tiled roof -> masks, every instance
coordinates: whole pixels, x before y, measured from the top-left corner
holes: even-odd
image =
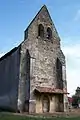
[[[62,94],[69,94],[67,92],[60,89],[57,89],[49,87],[43,87],[37,86],[35,89],[35,91],[42,93],[49,93]]]
[[[16,50],[21,48],[21,45],[19,45],[19,46],[14,48],[10,51],[8,52],[0,58],[0,62],[1,61],[5,59],[9,56],[13,54]]]

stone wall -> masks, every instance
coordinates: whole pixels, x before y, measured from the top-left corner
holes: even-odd
[[[26,66],[26,50],[28,49],[30,56],[30,91],[29,108],[29,112],[36,111],[36,107],[35,103],[36,101],[36,97],[34,93],[34,90],[36,86],[43,86],[52,87],[56,88],[57,84],[56,75],[56,60],[58,57],[62,64],[62,66],[65,66],[65,58],[61,50],[60,45],[60,39],[57,32],[55,27],[53,23],[46,7],[44,6],[38,13],[26,30],[25,33],[26,31],[27,36],[25,36],[25,41],[22,42],[21,47],[21,60],[20,69],[22,72],[24,67],[24,72],[25,74],[20,78],[23,84],[22,87],[23,88],[21,93],[19,92],[20,97],[22,93],[22,96],[24,96],[20,98],[22,102],[23,103],[24,103],[25,97],[25,91],[26,71],[25,72]],[[42,24],[44,27],[44,36],[42,39],[39,35],[38,37],[38,28],[39,24]],[[47,36],[47,30],[48,27],[52,30],[52,34],[51,39],[48,39]],[[66,80],[66,77],[64,77],[63,82],[64,80],[64,84]],[[66,75],[65,71],[63,71],[64,76]],[[66,85],[64,85],[64,88],[66,88]]]
[[[59,102],[59,98],[58,97],[60,96],[56,95],[53,95],[49,94],[51,95],[47,94],[49,98],[49,113],[59,112],[63,112],[64,110],[63,105],[64,104]],[[45,94],[41,94],[39,97],[39,94],[36,98],[36,113],[43,113],[43,108],[42,101],[43,103],[43,98]]]
[[[21,113],[22,112],[26,110],[26,112],[30,111],[27,109],[29,109],[29,105],[30,91],[30,55],[28,50],[26,49],[25,53],[24,50],[23,52],[21,47],[21,49],[20,64],[20,69],[19,78],[18,93],[18,109]],[[25,107],[26,105],[26,109]]]

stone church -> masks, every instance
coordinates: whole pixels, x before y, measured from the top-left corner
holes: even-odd
[[[2,57],[0,59],[0,109],[11,109],[15,111],[23,112],[36,113],[43,113],[47,112],[51,113],[56,112],[60,112],[67,111],[68,107],[67,90],[66,72],[66,68],[65,57],[61,49],[60,44],[60,38],[55,27],[55,26],[45,5],[40,9],[40,10],[32,21],[24,32],[24,41],[17,47],[16,47]]]

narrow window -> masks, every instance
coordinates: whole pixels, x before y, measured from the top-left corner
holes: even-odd
[[[50,27],[48,27],[47,30],[47,38],[50,39],[52,38],[52,31]]]
[[[42,24],[39,24],[38,29],[38,36],[43,37],[44,37],[44,28]]]
[[[57,57],[56,64],[56,69],[57,81],[57,88],[59,89],[63,89],[63,85],[62,74],[62,65],[59,59]]]

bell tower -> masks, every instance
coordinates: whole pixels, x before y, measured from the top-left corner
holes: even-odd
[[[20,73],[23,73],[23,76],[19,76],[22,77],[19,79],[21,79],[19,84],[24,86],[22,87],[20,87],[20,91],[22,91],[22,97],[21,95],[20,97],[21,93],[19,93],[19,98],[22,102],[22,104],[25,102],[26,98],[26,92],[28,95],[28,91],[29,93],[29,97],[27,97],[27,98],[29,102],[28,107],[29,105],[29,112],[32,113],[41,113],[43,112],[43,106],[42,108],[43,102],[44,101],[46,101],[50,104],[47,106],[47,110],[44,110],[45,111],[51,112],[60,111],[64,111],[64,95],[67,94],[67,86],[65,84],[64,86],[64,81],[66,81],[66,75],[65,77],[66,72],[64,71],[63,70],[63,65],[66,69],[65,62],[65,57],[61,49],[60,44],[60,38],[52,20],[46,6],[44,5],[40,10],[27,28],[24,32],[24,40],[22,44],[21,45],[21,54]],[[25,61],[26,61],[26,52],[28,49],[30,62],[29,68],[30,67],[29,71],[30,77],[27,77],[30,79],[27,79],[26,75],[27,75],[26,71],[27,68],[26,63],[24,66],[23,64],[27,62],[22,62]],[[57,66],[56,63],[57,59],[59,64],[61,66]],[[61,106],[60,105],[60,97],[62,101]],[[27,93],[25,87],[29,88],[29,91],[27,88]],[[22,69],[26,66],[26,69]],[[67,95],[65,96],[67,99]],[[44,102],[44,106],[45,106],[45,102]],[[25,74],[24,73],[23,71],[25,71]],[[59,72],[59,74],[56,73]],[[27,85],[25,84],[26,82],[27,84]],[[59,70],[57,69],[60,68]],[[65,89],[65,93],[64,91]],[[21,81],[22,80],[24,81]]]

